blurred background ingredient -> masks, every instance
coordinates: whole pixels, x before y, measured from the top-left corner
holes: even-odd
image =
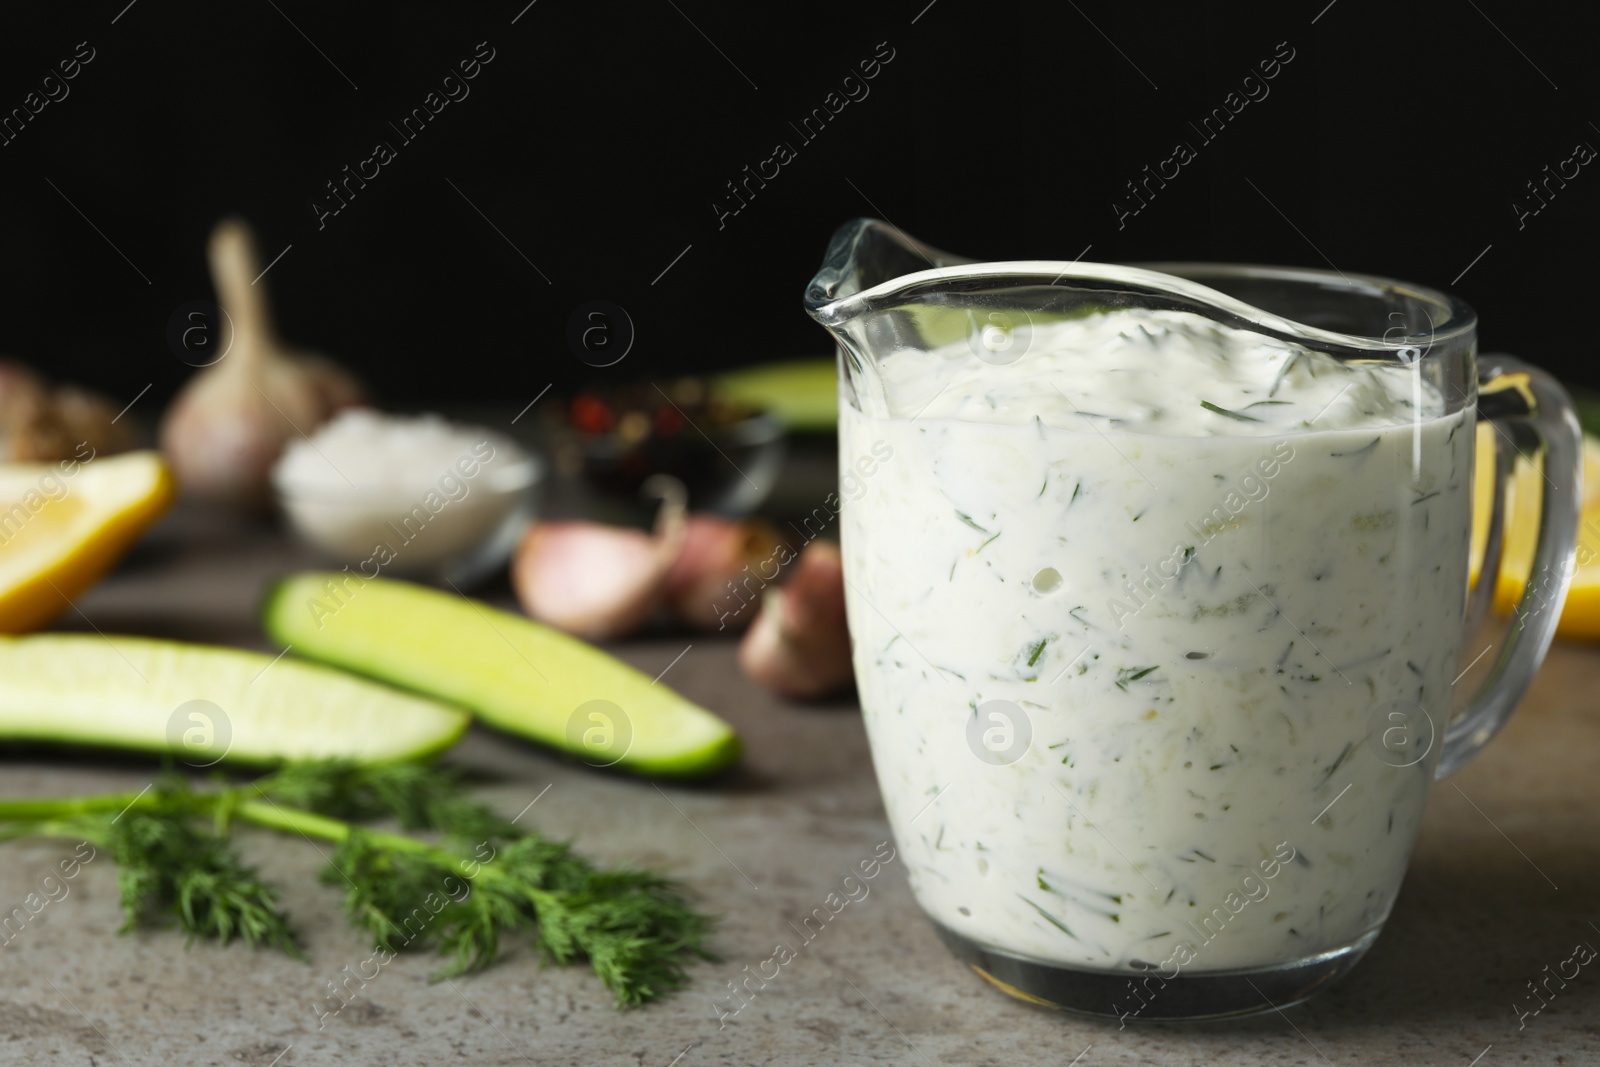
[[[19,633],[47,626],[69,610],[74,599],[109,570],[171,502],[175,491],[170,473],[157,452],[144,451],[100,458],[86,450],[81,458],[70,458],[47,464],[0,464],[0,633]]]
[[[816,699],[845,689],[852,683],[851,642],[846,620],[842,563],[839,548],[830,542],[817,540],[804,547],[793,574],[784,585],[767,589],[762,596],[760,613],[739,647],[739,664],[749,677],[780,695],[797,700]]]
[[[213,361],[193,376],[172,402],[161,428],[161,445],[172,464],[183,493],[251,512],[265,511],[271,500],[269,473],[289,439],[315,431],[337,411],[364,402],[365,388],[351,375],[325,359],[286,348],[276,337],[267,303],[253,234],[241,220],[225,220],[214,229],[208,247],[213,281],[228,327],[219,327],[222,347]]]
[[[754,598],[762,587],[779,576],[780,568],[795,558],[774,527],[759,519],[731,520],[712,515],[690,515],[684,546],[666,576],[663,593],[674,619],[693,628],[713,632],[741,630],[752,621],[753,613],[741,610],[747,599]]]
[[[653,533],[586,520],[542,521],[529,526],[513,564],[512,581],[522,606],[534,618],[586,640],[602,641],[625,637],[652,622],[670,622],[709,632],[738,632],[751,624],[756,613],[744,608],[760,599],[762,589],[782,577],[782,568],[797,558],[774,526],[760,519],[733,520],[710,514],[685,514],[685,488],[669,475],[654,475],[646,487],[662,498]]]
[[[102,455],[130,450],[139,444],[136,422],[120,420],[118,408],[104,396],[69,385],[52,386],[20,362],[0,359],[0,462],[43,462],[67,459],[85,445],[89,452]]]
[[[660,500],[653,533],[584,520],[536,522],[527,528],[512,565],[511,579],[522,608],[535,619],[586,640],[601,641],[628,635],[646,622],[660,606],[668,573],[684,547],[687,529],[686,494],[681,483],[667,476],[655,476],[646,488]]]
[[[542,425],[558,467],[567,472],[580,471],[598,503],[615,511],[632,509],[647,479],[663,473],[683,483],[694,509],[728,515],[748,514],[767,500],[780,473],[785,453],[784,427],[780,420],[756,404],[727,395],[705,378],[683,377],[661,384],[653,381],[582,390],[565,404],[546,407]]]
[[[1557,633],[1561,639],[1600,640],[1600,437],[1585,431],[1582,448],[1582,508],[1575,565],[1564,604],[1555,604],[1555,575],[1531,576],[1534,547],[1543,497],[1544,474],[1540,463],[1519,456],[1505,502],[1503,555],[1492,601],[1497,612],[1511,614],[1531,581],[1536,598],[1528,611],[1561,610]],[[1471,558],[1473,583],[1477,582],[1484,554],[1492,506],[1495,432],[1488,424],[1478,424]],[[1511,446],[1503,440],[1498,443],[1503,450]]]
[[[827,357],[755,365],[719,374],[712,379],[712,386],[717,392],[731,400],[769,411],[787,430],[797,432],[830,432],[837,426],[838,406],[837,360]]]
[[[343,410],[310,436],[292,438],[271,474],[278,501],[298,535],[338,563],[370,578],[381,572],[434,578],[463,587],[502,571],[526,523],[534,516],[535,489],[544,464],[511,439],[486,427],[452,423],[436,415],[394,416],[363,407]]]

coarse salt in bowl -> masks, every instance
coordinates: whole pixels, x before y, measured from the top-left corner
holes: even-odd
[[[540,461],[508,437],[485,428],[451,423],[436,415],[400,416],[357,407],[343,411],[309,437],[292,441],[274,468],[272,478],[280,502],[298,536],[370,578],[383,574],[442,577],[457,582],[476,580],[507,561],[522,526],[533,516],[533,489],[543,471]]]

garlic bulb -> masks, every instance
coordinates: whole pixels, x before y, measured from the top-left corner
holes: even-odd
[[[327,360],[285,348],[275,336],[263,289],[253,235],[243,221],[226,219],[213,230],[209,245],[209,262],[220,305],[233,325],[232,341],[224,356],[192,377],[167,410],[161,430],[161,444],[183,492],[246,511],[263,511],[271,501],[270,471],[290,438],[312,432],[340,409],[363,403],[365,390],[355,378]]]

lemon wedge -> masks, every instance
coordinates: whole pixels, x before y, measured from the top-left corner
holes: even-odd
[[[1558,637],[1600,640],[1600,438],[1585,433],[1582,446],[1583,494],[1575,569],[1557,629]],[[1518,458],[1506,495],[1506,521],[1502,562],[1494,593],[1494,608],[1501,613],[1511,613],[1529,582],[1544,486],[1542,469],[1533,462]],[[1471,555],[1473,583],[1477,581],[1487,537],[1493,489],[1494,428],[1485,422],[1478,424]],[[1531,610],[1541,610],[1537,603]]]
[[[143,530],[169,506],[175,492],[172,476],[157,452],[146,451],[49,464],[0,464],[0,633],[20,633],[45,627],[69,608],[71,601],[112,567]]]

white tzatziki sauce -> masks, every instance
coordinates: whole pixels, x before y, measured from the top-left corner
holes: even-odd
[[[1004,366],[979,361],[966,346],[894,352],[876,365],[878,379],[841,404],[841,470],[851,473],[841,528],[855,671],[880,787],[919,904],[947,929],[986,945],[1047,962],[1095,970],[1139,970],[1180,956],[1195,972],[1271,966],[1349,945],[1386,920],[1407,864],[1447,721],[1464,617],[1473,451],[1470,407],[1452,414],[1418,367],[1347,362],[1184,311],[1113,310],[1035,328],[1026,355]]]

